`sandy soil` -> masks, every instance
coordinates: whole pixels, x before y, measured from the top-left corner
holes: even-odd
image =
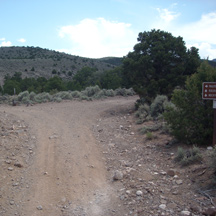
[[[107,179],[105,164],[101,151],[92,132],[92,128],[102,112],[108,109],[121,105],[129,106],[136,101],[134,97],[121,100],[117,99],[91,102],[65,102],[57,104],[49,103],[26,107],[22,106],[13,107],[9,106],[1,106],[0,110],[5,118],[11,118],[18,119],[13,121],[11,127],[14,132],[19,129],[28,128],[24,133],[30,132],[28,139],[26,136],[26,146],[21,146],[17,153],[10,152],[9,155],[1,155],[1,162],[4,164],[5,160],[14,161],[19,161],[23,167],[17,170],[22,170],[21,172],[14,170],[5,172],[4,182],[11,183],[8,185],[5,203],[9,206],[4,206],[1,215],[50,215],[54,216],[65,215],[103,215],[103,213],[109,215],[109,202],[115,203],[114,189]],[[19,185],[20,189],[15,192],[13,186],[9,187],[15,180]],[[30,152],[23,155],[24,148],[28,148]],[[24,134],[19,134],[15,139],[19,139]],[[30,157],[26,162],[25,157]],[[7,166],[11,167],[10,162]],[[19,182],[22,181],[22,186]],[[11,205],[9,204],[12,199]]]
[[[0,216],[7,216],[95,216],[100,216],[155,215],[184,215],[188,212],[192,215],[201,215],[204,210],[212,206],[212,200],[205,196],[205,193],[198,193],[196,188],[201,188],[201,182],[209,180],[207,174],[205,177],[206,166],[202,165],[182,169],[172,161],[176,151],[175,147],[166,148],[170,137],[158,133],[159,138],[152,141],[145,140],[137,131],[138,127],[132,114],[137,97],[117,97],[109,99],[90,102],[82,101],[69,101],[58,103],[47,103],[27,107],[23,105],[14,107],[5,105],[0,105],[0,151]],[[124,176],[118,180],[114,182],[113,174],[118,170]],[[169,170],[173,171],[175,175],[168,175]]]

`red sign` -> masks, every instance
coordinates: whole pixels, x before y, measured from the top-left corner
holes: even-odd
[[[204,99],[208,99],[213,100],[215,99],[216,101],[216,82],[204,82],[203,84],[202,93],[202,98]]]

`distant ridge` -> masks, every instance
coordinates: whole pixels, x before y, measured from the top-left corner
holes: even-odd
[[[38,47],[17,47],[13,46],[11,47],[0,47],[0,83],[2,83],[5,75],[7,74],[12,75],[16,72],[21,72],[23,77],[32,77],[36,78],[42,76],[46,78],[49,78],[56,75],[64,79],[70,79],[80,70],[85,67],[97,68],[98,72],[103,72],[112,69],[121,64],[122,58],[113,57],[101,58],[100,59],[86,58],[55,51]]]

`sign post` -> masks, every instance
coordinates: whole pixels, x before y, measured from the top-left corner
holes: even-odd
[[[208,100],[213,100],[214,117],[214,121],[213,134],[213,145],[215,145],[216,143],[216,82],[203,82],[202,93],[202,98]]]

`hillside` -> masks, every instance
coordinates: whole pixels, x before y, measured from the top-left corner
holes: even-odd
[[[36,78],[42,76],[48,78],[52,77],[56,74],[65,79],[71,79],[74,74],[75,74],[84,67],[91,67],[97,68],[99,72],[109,70],[121,64],[121,58],[110,57],[99,59],[94,59],[81,57],[67,54],[51,50],[45,49],[38,47],[0,47],[0,83],[3,83],[4,76],[7,74],[12,75],[16,72],[21,72],[23,77],[34,77]]]

